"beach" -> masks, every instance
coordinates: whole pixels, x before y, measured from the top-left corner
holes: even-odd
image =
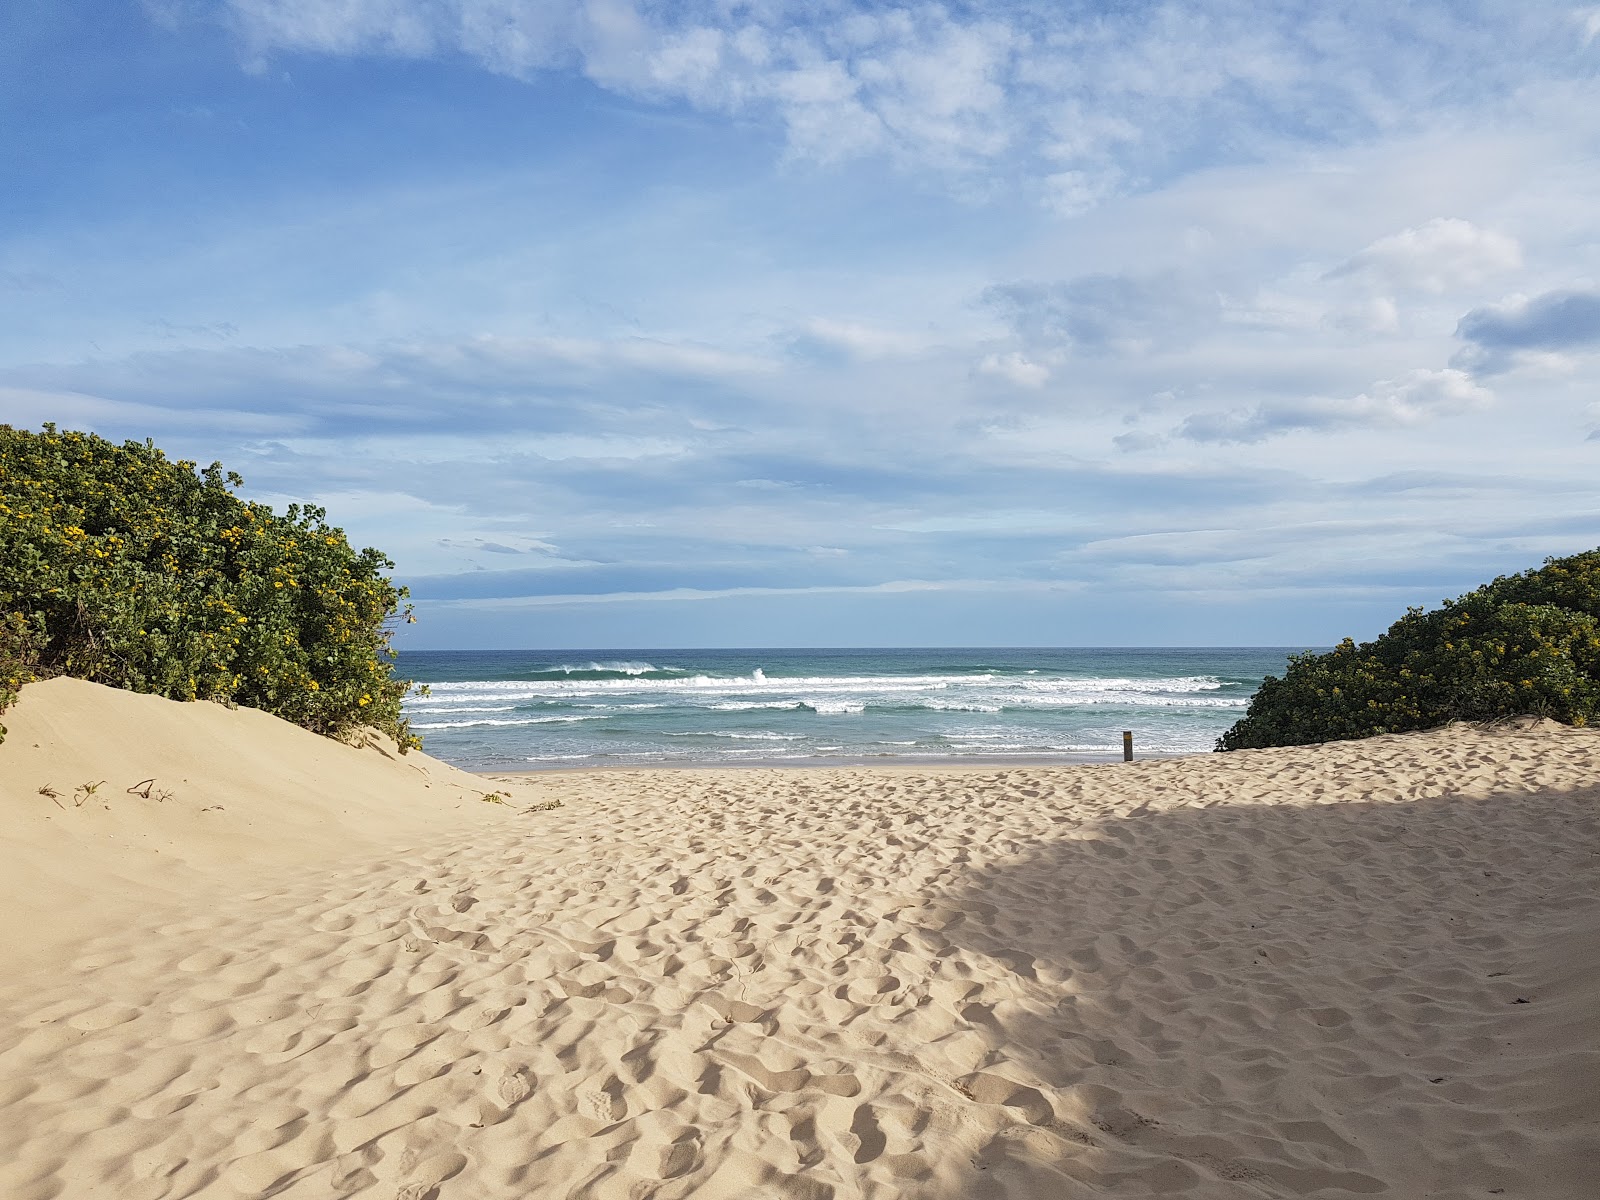
[[[180,703],[60,679],[30,686],[0,721],[0,887],[8,915],[0,999],[0,1195],[18,1200],[286,1197],[852,1200],[1091,1197],[1590,1198],[1600,1174],[1600,732],[1528,720],[1303,747],[1080,766],[941,765],[593,770],[479,776],[381,744],[345,747],[250,710]]]

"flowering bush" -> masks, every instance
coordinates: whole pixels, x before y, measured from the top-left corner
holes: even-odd
[[[1267,677],[1244,717],[1218,740],[1218,750],[1311,743],[1433,727],[1456,719],[1483,720],[1516,715],[1539,715],[1579,727],[1600,719],[1600,550],[1548,561],[1542,568],[1498,579],[1429,613],[1415,607],[1375,641],[1358,645],[1348,638],[1328,653],[1293,656],[1284,678]]]
[[[283,515],[233,495],[242,482],[238,475],[169,459],[149,442],[116,445],[90,433],[58,432],[52,424],[35,433],[0,425],[0,709],[28,679],[64,674],[181,700],[209,699],[260,708],[327,736],[348,737],[368,726],[394,737],[403,749],[417,746],[399,707],[409,683],[392,677],[391,624],[407,594],[384,575],[394,565],[376,549],[355,552],[316,506],[291,505]]]

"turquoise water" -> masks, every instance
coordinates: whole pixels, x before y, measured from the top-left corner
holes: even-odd
[[[1122,730],[1132,730],[1140,756],[1209,752],[1220,734],[1239,718],[1265,674],[1282,674],[1290,648],[977,649],[462,651],[405,652],[398,663],[401,675],[430,685],[431,695],[408,698],[407,713],[429,754],[470,770],[495,770],[650,764],[823,764],[831,762],[1100,761],[1121,758]]]

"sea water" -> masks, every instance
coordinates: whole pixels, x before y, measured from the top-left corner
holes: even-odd
[[[1123,730],[1133,731],[1139,757],[1210,752],[1220,734],[1239,718],[1266,674],[1282,674],[1290,648],[1135,649],[911,649],[483,651],[406,651],[399,657],[399,675],[428,685],[429,694],[408,696],[405,711],[429,754],[470,770],[508,770],[615,765],[660,765],[1108,761],[1121,758]]]

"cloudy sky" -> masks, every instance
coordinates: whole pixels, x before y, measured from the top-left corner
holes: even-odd
[[[356,542],[384,548],[418,602],[411,647],[1314,644],[1374,635],[1403,610],[1600,541],[1600,7],[1488,0],[870,3],[794,0],[8,0],[0,45],[0,421],[93,429],[241,471],[253,498],[320,502]]]

